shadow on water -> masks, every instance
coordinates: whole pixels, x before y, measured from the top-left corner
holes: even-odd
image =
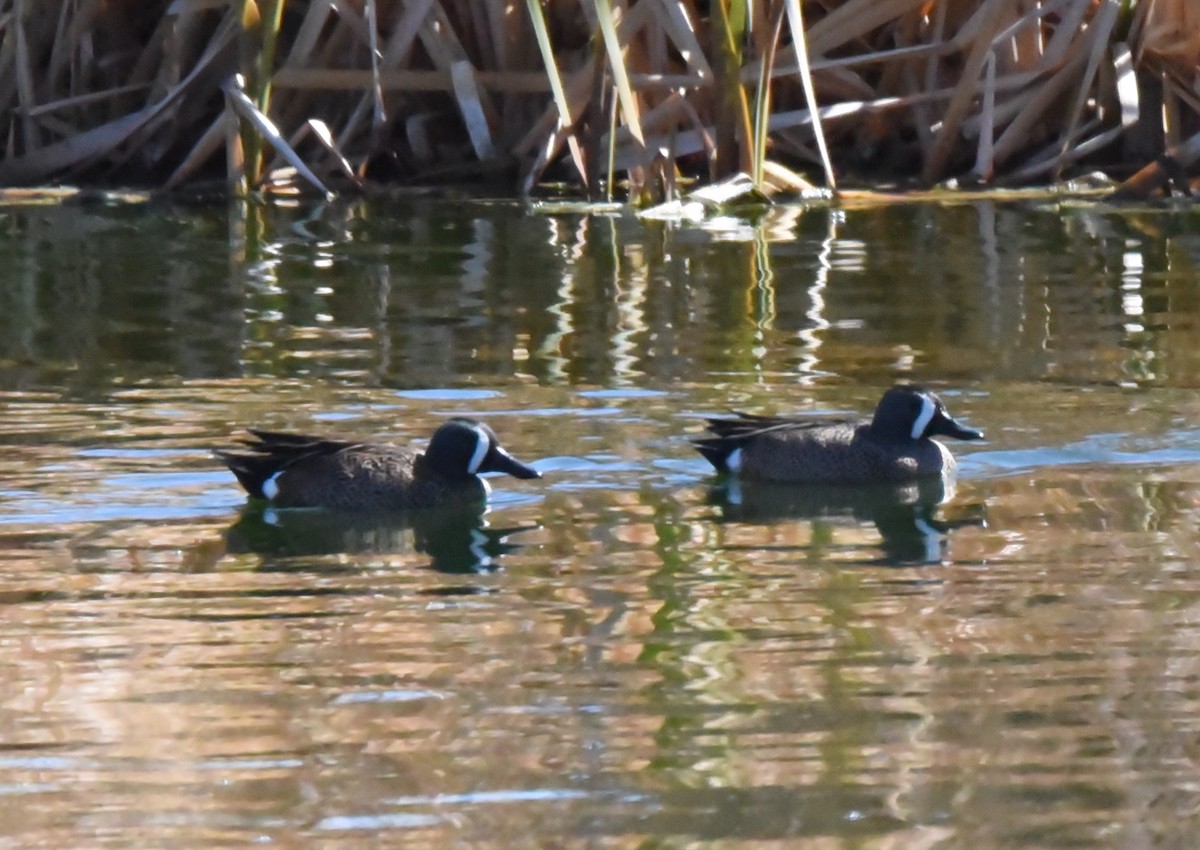
[[[948,538],[956,528],[985,525],[984,505],[965,505],[953,519],[938,519],[939,508],[954,497],[953,480],[940,477],[897,485],[843,486],[793,485],[726,479],[709,490],[709,502],[721,508],[722,522],[766,525],[798,520],[832,523],[849,522],[874,525],[881,538],[881,556],[875,563],[893,567],[944,563]]]
[[[252,501],[226,535],[229,552],[249,552],[271,557],[262,567],[267,570],[288,570],[287,558],[340,554],[381,554],[415,552],[428,555],[431,569],[448,574],[486,573],[499,569],[504,555],[520,550],[521,545],[507,540],[510,535],[537,528],[533,525],[499,528],[489,528],[483,506],[466,506],[399,513],[354,514],[316,509],[277,509]]]

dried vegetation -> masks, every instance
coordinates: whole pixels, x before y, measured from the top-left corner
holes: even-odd
[[[765,188],[799,185],[792,172],[805,172],[818,182],[908,179],[925,184],[962,176],[985,184],[1047,182],[1096,165],[1132,172],[1151,163],[1127,188],[1147,192],[1181,179],[1200,152],[1200,4],[1188,0],[473,0],[0,0],[0,183],[8,185],[57,181],[136,182],[168,187],[217,178],[243,190],[269,185],[283,174],[326,189],[376,182],[503,180],[525,192],[550,176],[567,179],[595,197],[620,182],[636,198],[669,189],[678,173],[713,180],[742,170]]]

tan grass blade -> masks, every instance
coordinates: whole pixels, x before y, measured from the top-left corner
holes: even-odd
[[[629,78],[624,62],[624,55],[618,36],[611,0],[593,0],[594,6],[618,97],[625,122],[633,136],[641,145],[645,144],[640,122],[638,105],[629,82]]]
[[[1121,126],[1102,129],[1102,122],[1098,119],[1093,119],[1079,129],[1078,135],[1083,139],[1075,143],[1064,154],[1057,140],[1037,153],[1024,165],[1004,175],[1003,182],[1015,185],[1035,179],[1043,179],[1052,172],[1057,172],[1085,157],[1097,152],[1117,139],[1125,130]]]
[[[395,22],[383,54],[383,64],[388,68],[396,67],[406,60],[415,41],[428,20],[436,0],[411,0],[405,5],[399,20]]]
[[[974,171],[978,179],[988,182],[994,177],[995,97],[997,60],[995,51],[987,53],[985,65],[983,99],[981,107],[981,124]]]
[[[32,66],[31,52],[25,20],[28,14],[27,4],[33,0],[16,0],[16,8],[12,17],[12,22],[15,39],[15,73],[18,102],[23,113],[27,114],[36,107],[37,101],[34,84],[35,75]],[[21,121],[25,150],[29,152],[36,151],[41,145],[32,120]]]
[[[284,67],[303,67],[313,62],[323,31],[333,11],[333,4],[327,0],[318,0],[309,4],[293,39],[286,58],[283,62]]]
[[[836,181],[820,118],[820,112],[808,60],[808,51],[805,39],[803,19],[799,0],[786,0],[787,15],[798,62],[801,81],[813,120],[813,130],[824,170],[827,188],[836,189]]]
[[[171,116],[169,110],[192,90],[198,81],[211,71],[215,62],[233,41],[236,31],[227,19],[209,41],[203,53],[183,80],[163,97],[136,111],[41,148],[28,149],[20,156],[0,161],[0,183],[24,184],[48,179],[69,169],[78,168],[105,156],[136,133],[161,124]]]
[[[609,112],[610,116],[608,131],[608,144],[606,152],[605,200],[610,203],[613,198],[613,189],[616,183],[615,163],[616,159],[616,137],[618,125],[618,107],[615,99],[611,99]]]
[[[450,68],[452,87],[459,106],[460,113],[466,126],[476,157],[482,161],[495,158],[496,152],[482,101],[482,92],[475,75],[473,66],[469,61],[460,60],[451,63]]]
[[[783,17],[786,12],[782,6],[776,10],[773,22],[769,28],[770,36],[766,39],[762,55],[759,61],[759,74],[755,89],[751,167],[751,177],[754,185],[762,188],[763,166],[767,157],[769,120],[771,105],[771,85],[777,48],[781,32]]]
[[[1127,129],[1133,127],[1139,119],[1140,111],[1140,99],[1133,55],[1127,43],[1113,44],[1113,61],[1114,83],[1121,112],[1120,123],[1122,127]]]
[[[1002,28],[1004,16],[1011,14],[1013,4],[1008,0],[990,0],[980,11],[978,16],[980,31],[962,65],[960,81],[943,113],[942,120],[922,169],[921,176],[924,181],[931,182],[941,177],[955,146],[962,121],[971,109],[979,86],[980,74],[989,52],[993,49],[993,35]]]
[[[227,119],[223,111],[212,123],[187,153],[183,160],[169,176],[163,187],[169,190],[178,187],[195,175],[197,171],[219,151],[225,139]]]
[[[312,135],[330,155],[332,160],[337,167],[348,180],[355,184],[361,183],[349,161],[337,146],[330,130],[326,123],[317,119],[309,119],[289,142],[294,148],[307,135]]]
[[[459,18],[464,21],[464,25],[470,30],[471,38],[470,48],[475,64],[479,67],[502,69],[503,65],[499,61],[495,36],[492,25],[496,18],[487,10],[496,8],[499,4],[492,2],[481,3],[476,0],[454,0]],[[509,4],[509,13],[516,14],[515,8]]]
[[[367,0],[365,9],[372,80],[371,91],[373,106],[374,126],[379,129],[386,124],[387,120],[380,81],[380,73],[382,57],[379,48],[376,0]]]
[[[134,132],[155,118],[161,111],[161,106],[152,106],[46,146],[0,162],[0,184],[26,184],[45,180],[70,168],[77,167],[106,155],[124,141]]]
[[[244,134],[241,121],[235,111],[230,97],[226,97],[223,113],[223,122],[225,133],[225,147],[228,188],[235,197],[246,197],[250,193],[250,188],[243,147]]]
[[[495,158],[495,150],[491,130],[496,112],[485,89],[480,83],[475,68],[444,9],[440,6],[433,6],[430,17],[422,24],[419,34],[422,44],[438,67],[449,74],[451,87],[463,119],[476,157],[482,160]]]
[[[512,147],[513,154],[518,157],[527,155],[532,150],[537,150],[535,162],[521,179],[521,194],[528,194],[532,189],[534,183],[560,149],[564,136],[563,131],[555,132],[554,128],[558,122],[557,108],[549,108],[534,124],[530,131]],[[591,96],[599,69],[597,61],[590,61],[567,79],[565,88],[572,115],[576,110],[575,103],[580,103],[578,109],[582,110]]]
[[[559,129],[567,134],[567,140],[572,160],[581,179],[586,187],[588,183],[587,170],[579,140],[574,128],[575,119],[572,112],[554,54],[542,8],[538,0],[526,0],[526,4],[555,104],[559,114]]]
[[[27,112],[30,117],[37,117],[75,108],[108,102],[126,95],[145,92],[148,87],[147,83],[120,87],[101,91],[96,91],[42,103]]]
[[[73,62],[80,54],[81,40],[90,37],[90,31],[100,9],[101,0],[87,0],[74,8],[69,4],[60,5],[57,29],[52,42],[49,60],[41,71],[43,81],[51,81],[68,91],[76,91],[76,82],[72,77],[72,71],[81,69],[71,67],[77,63]],[[67,78],[65,85],[60,82],[63,77]]]
[[[319,48],[331,39],[322,37],[328,24],[331,29],[336,25],[334,4],[328,0],[309,4],[289,45],[284,45],[284,52],[272,79],[275,95],[272,100],[273,114],[282,125],[289,126],[312,111],[312,98],[303,93],[296,92],[280,78],[293,70],[317,69],[323,64]]]
[[[997,163],[1004,163],[1019,149],[1027,143],[1034,126],[1045,119],[1059,101],[1064,98],[1071,88],[1079,85],[1086,57],[1083,53],[1072,53],[1071,58],[1060,70],[1031,90],[1022,98],[1022,111],[1009,122],[995,144],[995,158]]]
[[[655,14],[660,26],[686,64],[690,72],[689,77],[699,85],[710,84],[713,78],[713,73],[698,38],[695,24],[688,15],[688,8],[684,3],[664,2],[653,6]]]
[[[1120,3],[1116,0],[1102,0],[1098,10],[1093,16],[1087,30],[1088,46],[1086,67],[1076,89],[1076,95],[1061,134],[1062,144],[1062,153],[1065,154],[1073,139],[1087,99],[1091,95],[1095,78],[1101,62],[1108,54],[1110,39],[1120,11]],[[1079,6],[1091,5],[1080,0]]]
[[[372,149],[386,122],[386,115],[379,110],[381,99],[375,96],[376,81],[379,75],[375,66],[384,67],[387,61],[378,59],[378,37],[368,19],[368,10],[360,3],[350,3],[345,0],[320,0],[309,5],[293,47],[273,81],[276,89],[288,88],[290,97],[285,98],[286,106],[279,106],[280,97],[273,100],[272,112],[284,127],[308,121],[317,108],[325,119],[341,122],[342,143],[358,138],[367,152]],[[352,87],[359,97],[334,102],[313,94],[323,88],[318,81],[323,74],[337,74],[347,69],[340,68],[349,56],[358,56],[366,53],[368,68],[353,70],[362,75]],[[309,75],[310,84],[289,86],[286,77],[291,74]],[[370,116],[370,129],[362,130],[362,124]]]
[[[812,56],[825,56],[834,50],[855,40],[864,37],[885,24],[927,3],[928,0],[850,0],[830,10],[829,14],[809,27],[805,41]],[[986,0],[990,3],[998,0]]]
[[[1048,71],[1059,66],[1065,59],[1069,50],[1075,45],[1079,34],[1083,28],[1085,19],[1092,0],[1052,0],[1032,7],[1026,15],[1026,20],[1033,18],[1044,19],[1052,15],[1057,19],[1049,40],[1043,49],[1038,71]]]
[[[848,121],[930,103],[947,101],[954,89],[942,89],[898,97],[885,97],[870,101],[851,101],[820,108],[821,119],[827,123]],[[715,147],[716,142],[709,128],[698,126],[695,130],[677,130],[671,140],[672,149],[678,157]],[[812,126],[812,112],[807,109],[774,112],[769,121],[770,132],[778,132]],[[687,104],[670,99],[644,115],[644,125],[651,129],[667,122],[668,118],[676,114],[696,114],[687,108]],[[618,149],[616,160],[618,170],[625,168],[637,161],[637,151]],[[658,136],[651,132],[647,136],[648,148],[658,148],[667,142],[667,135]]]
[[[251,125],[261,138],[294,167],[299,175],[326,195],[332,194],[325,185],[287,142],[271,119],[261,112],[240,86],[240,80],[236,78],[223,86],[229,106],[238,118]]]
[[[146,84],[149,88],[149,95],[143,100],[131,98],[115,101],[110,108],[111,115],[132,110],[161,97],[178,85],[193,61],[192,56],[207,51],[208,41],[213,38],[208,22],[212,18],[208,13],[219,8],[226,13],[217,29],[218,34],[231,27],[236,15],[230,3],[214,8],[212,0],[174,0],[152,34],[140,44],[140,53],[129,70],[125,82],[129,84]],[[224,62],[229,69],[213,70],[214,75],[233,73],[235,61],[231,44]],[[204,111],[203,121],[211,121],[214,117],[210,109]]]

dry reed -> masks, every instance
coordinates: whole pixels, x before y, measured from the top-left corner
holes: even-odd
[[[1097,164],[1129,173],[1170,149],[1178,154],[1168,175],[1143,176],[1129,191],[1152,191],[1185,174],[1200,147],[1200,10],[1192,0],[737,0],[219,0],[0,0],[0,185],[24,185],[64,180],[168,186],[219,178],[240,192],[295,178],[324,190],[365,182],[506,180],[526,193],[548,177],[566,178],[593,195],[622,180],[634,198],[654,197],[680,173],[710,181],[740,170],[755,175],[762,187],[802,185],[782,165],[833,180],[938,182],[953,176],[985,184],[1057,180]]]

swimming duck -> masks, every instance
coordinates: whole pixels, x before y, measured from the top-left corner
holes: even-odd
[[[484,499],[489,489],[478,473],[503,472],[520,479],[541,478],[540,473],[512,457],[500,445],[495,433],[486,425],[467,418],[453,418],[438,427],[424,452],[387,444],[345,441],[298,434],[248,429],[253,438],[241,441],[246,448],[214,450],[214,455],[227,465],[250,496],[266,499],[281,507],[316,507],[356,511],[401,511]]]
[[[901,482],[953,473],[958,465],[948,450],[932,437],[940,435],[965,440],[982,439],[982,431],[964,426],[951,417],[941,399],[933,392],[917,386],[897,385],[885,392],[869,421],[756,415],[737,413],[735,418],[706,419],[708,429],[714,436],[693,440],[694,447],[718,470],[746,478],[788,483],[829,484],[877,484]]]

